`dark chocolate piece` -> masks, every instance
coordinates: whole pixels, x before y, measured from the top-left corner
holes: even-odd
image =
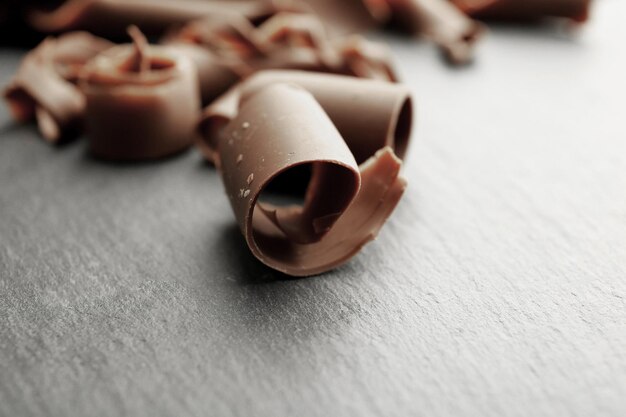
[[[298,85],[311,93],[329,116],[346,142],[358,163],[362,163],[380,149],[386,146],[392,147],[400,159],[404,157],[409,142],[412,120],[412,103],[409,90],[402,85],[374,80],[360,79],[346,76],[295,71],[272,70],[259,72],[228,92],[205,110],[200,126],[202,137],[200,148],[208,159],[219,165],[217,146],[225,124],[236,115],[239,104],[260,90],[272,84],[283,83]]]
[[[491,20],[534,20],[546,17],[556,17],[567,18],[579,23],[582,23],[588,20],[591,0],[452,0],[456,5],[466,13],[478,19]]]
[[[261,21],[275,13],[276,7],[272,1],[254,0],[240,0],[236,1],[220,0],[205,1],[189,0],[68,0],[53,11],[41,11],[33,12],[30,17],[30,23],[37,30],[48,33],[55,33],[73,30],[87,30],[98,35],[115,38],[123,37],[127,27],[133,24],[138,26],[143,32],[151,35],[162,33],[172,25],[180,25],[193,20],[208,16],[221,17],[238,16],[242,15],[253,21]]]
[[[482,25],[468,17],[451,3],[447,0],[387,0],[393,9],[393,22],[398,26],[432,41],[440,47],[447,60],[453,64],[463,64],[471,61],[475,44],[485,30]]]
[[[75,138],[82,130],[85,102],[83,95],[75,85],[80,71],[89,59],[112,46],[110,42],[93,36],[85,32],[74,32],[55,38],[48,38],[26,55],[13,79],[5,90],[4,95],[15,118],[22,122],[35,118],[42,136],[48,141],[54,143]]]
[[[149,46],[138,30],[132,30],[134,44],[120,45],[107,50],[88,63],[81,75],[80,86],[86,97],[86,126],[88,134],[90,152],[98,157],[113,160],[143,160],[163,157],[188,148],[195,140],[195,128],[200,108],[196,68],[189,58],[166,46]]]
[[[252,252],[259,260],[272,268],[293,276],[308,276],[325,272],[346,262],[375,237],[403,194],[406,184],[399,174],[401,163],[389,148],[384,148],[359,168],[353,156],[330,119],[311,94],[294,85],[276,84],[259,90],[242,103],[237,115],[227,126],[220,141],[222,163],[220,171],[232,207],[242,232]],[[313,172],[302,204],[279,206],[264,199],[263,192],[279,174],[283,174],[308,164]]]

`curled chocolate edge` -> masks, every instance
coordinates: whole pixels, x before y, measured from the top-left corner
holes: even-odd
[[[326,112],[309,92],[293,84],[272,84],[254,92],[242,102],[236,116],[228,123],[220,139],[221,161],[220,172],[232,207],[241,230],[252,253],[267,266],[292,276],[308,276],[323,273],[348,261],[367,243],[375,238],[404,193],[406,182],[399,174],[401,162],[389,147],[384,147],[358,167],[354,157]],[[276,177],[302,165],[310,165],[312,172],[303,203],[289,206],[276,205],[264,199],[264,191]]]
[[[74,139],[82,132],[85,107],[84,96],[76,85],[80,73],[87,62],[99,53],[110,48],[113,44],[103,39],[95,37],[85,32],[72,32],[56,38],[49,37],[27,54],[20,65],[16,74],[4,91],[4,96],[15,119],[20,122],[25,122],[34,118],[44,139],[54,144]]]
[[[404,158],[409,144],[413,113],[413,104],[410,92],[406,86],[376,80],[362,79],[340,75],[313,73],[303,71],[269,70],[259,72],[233,88],[205,109],[199,125],[200,136],[198,147],[207,159],[219,167],[220,163],[219,141],[225,126],[236,116],[240,103],[260,90],[272,84],[287,83],[300,86],[312,94],[333,122],[343,137],[358,163],[362,163],[376,153],[380,148],[390,147],[400,159]]]
[[[87,64],[81,74],[79,84],[86,101],[85,119],[90,153],[99,158],[118,161],[143,160],[161,158],[189,148],[195,140],[195,130],[200,107],[196,68],[189,58],[166,46],[149,45],[137,28],[130,31],[135,44],[118,45],[98,55]]]

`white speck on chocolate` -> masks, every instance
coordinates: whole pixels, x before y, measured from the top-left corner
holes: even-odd
[[[250,123],[248,122],[243,122],[242,127],[244,129],[248,129],[250,127]]]
[[[247,181],[246,179],[248,185],[250,185],[254,180],[254,174],[252,173],[247,177]]]
[[[236,164],[240,164],[241,163],[243,159],[243,155],[241,154],[240,153],[237,157],[236,162]]]
[[[250,190],[248,189],[246,189],[243,194],[244,199],[246,196],[247,198],[250,193]]]
[[[244,192],[247,190],[243,189],[240,189],[239,192],[239,197],[242,198],[244,197]]]

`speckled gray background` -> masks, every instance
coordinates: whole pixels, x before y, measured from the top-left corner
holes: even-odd
[[[5,416],[482,416],[626,416],[626,58],[626,2],[599,0],[592,23],[573,40],[550,29],[496,28],[480,48],[476,65],[459,71],[444,67],[431,47],[400,39],[392,40],[402,71],[419,104],[418,127],[405,172],[410,182],[408,193],[380,237],[346,267],[313,279],[287,280],[255,262],[239,236],[218,176],[194,151],[160,163],[131,166],[103,164],[86,157],[82,142],[58,149],[44,145],[32,127],[13,126],[3,105],[0,110],[0,415]],[[7,82],[23,52],[4,49],[0,51],[0,83]]]

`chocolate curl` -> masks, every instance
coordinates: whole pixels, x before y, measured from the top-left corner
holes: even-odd
[[[199,69],[200,81],[203,103],[209,103],[240,79],[247,77],[260,70],[269,69],[292,69],[342,74],[391,81],[397,81],[389,50],[383,46],[367,41],[358,36],[333,41],[329,38],[321,21],[313,15],[286,13],[278,13],[256,28],[243,18],[236,18],[217,20],[209,18],[189,23],[181,29],[170,33],[163,41],[166,44],[175,45],[195,62]]]
[[[343,137],[358,163],[362,163],[384,147],[391,147],[399,158],[403,158],[408,147],[412,122],[412,102],[409,90],[402,85],[345,76],[313,73],[302,71],[286,71],[275,70],[259,72],[231,90],[204,111],[200,126],[202,141],[199,147],[207,159],[219,165],[218,157],[221,150],[216,147],[223,133],[222,129],[226,122],[233,118],[240,103],[269,85],[280,83],[287,83],[297,85],[310,92],[328,115]]]
[[[239,64],[217,56],[202,46],[191,44],[174,42],[166,45],[176,50],[178,53],[187,57],[193,62],[197,69],[199,89],[202,104],[206,105],[212,102],[241,80],[241,76],[239,68]]]
[[[482,25],[472,20],[447,0],[388,0],[393,10],[393,19],[396,24],[437,44],[440,48],[449,62],[456,65],[468,63],[472,59],[474,46],[485,30]]]
[[[229,123],[219,145],[222,150],[221,175],[239,226],[253,254],[262,262],[272,268],[293,276],[309,276],[325,272],[346,262],[375,237],[401,197],[406,185],[405,180],[398,176],[401,163],[387,147],[359,168],[341,136],[325,112],[310,94],[296,86],[279,84],[270,86],[256,93],[244,102],[236,117]],[[279,174],[284,174],[303,165],[312,166],[312,176],[302,205],[276,206],[264,200],[263,192]]]
[[[387,0],[307,0],[306,2],[310,7],[314,13],[318,15],[327,25],[330,31],[335,35],[343,35],[352,33],[365,31],[382,25],[390,19],[391,15],[391,10]]]
[[[13,79],[5,90],[4,96],[15,119],[20,122],[25,122],[34,118],[44,139],[52,144],[74,139],[81,133],[85,108],[85,100],[83,95],[75,85],[79,74],[86,62],[98,53],[111,47],[112,43],[83,32],[75,32],[56,38],[48,38],[26,55]]]
[[[298,69],[311,71],[332,72],[337,72],[341,62],[340,57],[332,47],[324,25],[316,16],[312,15],[285,13],[280,13],[267,20],[254,33],[256,42],[265,53],[256,60],[252,60],[250,64],[255,70],[270,69]]]
[[[225,19],[208,18],[188,23],[183,28],[170,32],[161,42],[172,46],[193,60],[198,69],[200,89],[203,104],[210,103],[236,83],[243,77],[253,72],[246,60],[261,54],[258,47],[253,39],[254,28],[248,20],[240,16],[235,16]]]
[[[150,70],[150,60],[146,52],[148,45],[147,39],[137,26],[133,25],[128,28],[128,33],[132,40],[133,41],[134,51],[128,62],[128,67],[126,71],[142,73]]]
[[[397,72],[393,64],[393,60],[390,49],[384,44],[369,41],[359,35],[355,35],[350,37],[342,39],[336,43],[335,47],[341,57],[343,64],[343,73],[356,77],[392,82],[398,82]]]
[[[547,17],[567,18],[579,23],[583,23],[588,20],[591,0],[453,0],[453,3],[463,11],[473,17],[486,20],[535,20]]]
[[[225,18],[230,16],[241,15],[253,21],[262,21],[276,12],[276,6],[270,1],[245,0],[236,1],[158,0],[68,0],[56,9],[50,12],[46,11],[37,11],[32,13],[29,20],[32,26],[37,30],[48,33],[55,33],[81,29],[103,36],[117,38],[123,37],[129,25],[136,24],[143,32],[151,35],[160,34],[173,25],[181,25],[187,22],[209,16]]]
[[[322,22],[312,15],[284,13],[279,13],[269,19],[260,26],[255,34],[256,42],[267,50],[272,49],[290,47],[304,47],[318,49],[326,48],[327,36],[325,28]]]
[[[80,86],[86,97],[86,126],[89,132],[89,148],[91,153],[98,157],[111,160],[142,160],[160,158],[186,149],[194,142],[195,126],[200,107],[196,68],[188,58],[167,47],[143,45],[142,37],[135,34],[135,44],[121,45],[110,49],[93,59],[85,68],[81,76]]]
[[[223,57],[244,59],[260,55],[261,52],[254,38],[255,27],[247,19],[242,16],[230,16],[227,18],[218,18],[210,17],[188,23],[180,29],[170,32],[164,39],[164,43],[175,42],[188,43],[202,46],[216,55]]]

